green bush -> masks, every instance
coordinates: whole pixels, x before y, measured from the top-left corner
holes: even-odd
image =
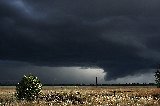
[[[40,81],[37,77],[30,74],[31,75],[25,76],[25,74],[21,81],[17,84],[16,89],[16,96],[18,100],[23,100],[32,101],[38,98],[38,97],[41,93],[42,87],[42,85]]]

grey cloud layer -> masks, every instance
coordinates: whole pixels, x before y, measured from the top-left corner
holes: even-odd
[[[149,69],[159,62],[160,58],[159,51],[160,51],[159,46],[160,39],[159,35],[160,21],[159,8],[160,0],[122,0],[118,1],[114,0],[81,0],[77,1],[73,0],[20,0],[0,0],[0,50],[0,60],[7,60],[26,61],[38,65],[61,66],[97,66],[103,68],[107,73],[106,79],[110,80],[138,73],[144,73],[145,69]]]

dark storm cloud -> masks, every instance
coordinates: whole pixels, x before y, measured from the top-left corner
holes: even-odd
[[[0,60],[12,60],[29,62],[37,65],[60,66],[97,66],[103,68],[107,73],[106,79],[111,80],[129,75],[133,75],[136,73],[143,73],[159,62],[160,58],[159,50],[160,34],[159,27],[160,29],[160,17],[159,13],[160,9],[159,5],[160,1],[158,0],[122,0],[118,1],[114,0],[78,0],[80,1],[72,0],[46,0],[48,1],[40,0],[0,0]]]

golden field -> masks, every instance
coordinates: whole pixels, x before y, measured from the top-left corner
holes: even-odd
[[[7,87],[3,86],[5,87],[0,87],[0,106],[160,106],[160,89],[159,89],[155,87],[146,87],[148,86],[142,87],[131,87],[127,86],[123,87],[114,86],[104,87],[99,86],[99,87],[82,86],[78,87],[78,86],[58,87],[57,86],[51,87],[53,86],[47,87],[43,87],[42,94],[37,100],[32,102],[24,101],[17,101],[14,95],[15,93],[15,87]]]

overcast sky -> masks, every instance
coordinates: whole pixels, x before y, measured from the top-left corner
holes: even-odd
[[[18,80],[25,74],[32,73],[40,77],[43,82],[56,83],[94,83],[95,76],[98,76],[100,83],[115,83],[138,82],[143,83],[154,82],[154,73],[156,65],[159,63],[160,59],[160,13],[159,15],[160,7],[160,0],[0,0],[0,72],[1,70],[0,81],[14,81]]]

